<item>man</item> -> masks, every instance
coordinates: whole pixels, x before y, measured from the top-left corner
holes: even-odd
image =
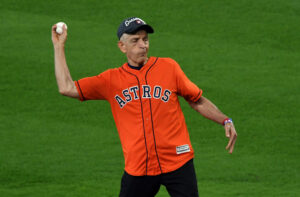
[[[52,38],[55,55],[55,71],[59,92],[63,95],[81,100],[107,100],[110,104],[121,142],[125,160],[125,168],[121,183],[120,196],[140,197],[149,196],[155,196],[161,185],[164,185],[171,196],[198,196],[197,182],[193,162],[194,152],[189,137],[183,114],[178,101],[178,96],[182,96],[189,102],[190,106],[204,116],[224,126],[226,135],[230,139],[226,148],[232,154],[237,135],[232,120],[219,111],[217,107],[202,95],[202,90],[189,80],[176,62],[169,58],[148,57],[149,42],[148,33],[154,33],[154,29],[140,18],[132,17],[123,21],[118,28],[117,35],[119,39],[118,46],[127,57],[128,62],[118,68],[110,69],[96,76],[84,78],[74,82],[69,72],[65,58],[64,47],[67,36],[67,29],[63,27],[63,34],[59,35],[55,33],[56,26],[52,26]]]

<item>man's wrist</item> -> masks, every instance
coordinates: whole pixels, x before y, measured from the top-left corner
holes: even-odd
[[[60,44],[55,44],[54,47],[55,50],[64,49],[64,44],[58,43]]]
[[[224,119],[222,124],[225,126],[227,123],[233,123],[233,120],[230,118],[226,118]]]

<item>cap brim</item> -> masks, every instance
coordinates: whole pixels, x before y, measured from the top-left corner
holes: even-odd
[[[145,24],[141,25],[136,27],[137,28],[131,29],[128,31],[126,31],[126,33],[133,34],[140,30],[144,30],[148,33],[154,33],[154,29],[149,25]]]

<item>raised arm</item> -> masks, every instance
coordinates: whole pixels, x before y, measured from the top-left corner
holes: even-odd
[[[213,103],[204,97],[202,96],[199,100],[198,102],[194,103],[193,102],[189,102],[190,106],[198,112],[205,117],[218,123],[222,125],[224,124],[224,119],[225,121],[228,117],[221,112]],[[230,139],[227,146],[226,147],[227,151],[228,149],[231,154],[233,151],[237,136],[237,134],[234,126],[232,122],[227,120],[224,126],[225,132],[226,137]]]
[[[67,30],[64,25],[63,28],[63,33],[61,34],[57,34],[56,31],[56,25],[52,25],[52,40],[54,49],[55,65],[55,74],[59,91],[59,93],[65,96],[71,97],[74,98],[79,98],[79,94],[78,93],[75,85],[70,74],[66,61],[65,55],[65,51],[64,47],[67,37]]]

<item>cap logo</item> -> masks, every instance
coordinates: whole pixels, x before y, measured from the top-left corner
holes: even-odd
[[[133,18],[129,20],[127,20],[124,22],[126,27],[130,25],[132,22],[136,21],[138,24],[143,23],[141,24],[146,24],[142,19],[138,18]]]

